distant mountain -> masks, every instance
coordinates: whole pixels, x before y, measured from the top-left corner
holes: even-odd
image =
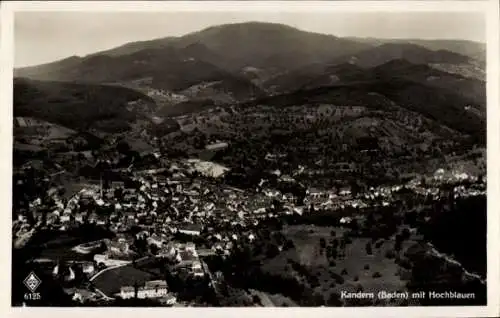
[[[368,68],[383,64],[395,59],[403,59],[415,64],[423,64],[440,63],[455,64],[470,63],[471,58],[460,54],[445,50],[435,51],[430,50],[418,45],[406,43],[388,43],[368,49],[353,55],[346,55],[336,60],[337,63],[351,63],[361,67]]]
[[[297,89],[305,85],[312,87],[338,81],[339,73],[348,76],[346,70],[335,71],[335,65],[340,64],[339,68],[349,68],[348,63],[364,68],[377,66],[395,59],[404,59],[415,64],[429,64],[441,70],[481,79],[485,76],[472,64],[473,58],[441,48],[474,54],[479,54],[485,47],[473,42],[461,41],[392,40],[388,43],[375,39],[339,38],[334,36],[303,31],[281,24],[253,22],[215,26],[179,37],[170,37],[154,40],[129,43],[116,48],[96,53],[82,58],[76,57],[38,66],[16,69],[15,76],[42,80],[99,83],[128,84],[142,80],[144,92],[149,88],[173,92],[183,91],[193,86],[219,82],[219,94],[229,95],[223,99],[243,100],[263,95],[260,87],[266,89],[283,86],[290,90]],[[318,82],[309,83],[313,79]],[[203,94],[199,98],[207,98]],[[435,51],[428,48],[439,49]]]
[[[83,58],[76,56],[71,57],[57,61],[34,66],[25,67],[14,69],[14,77],[22,77],[36,79],[44,79],[57,78],[60,72],[65,72],[65,70],[73,68],[78,66],[83,60]]]
[[[273,75],[314,64],[329,64],[337,58],[341,58],[335,64],[351,61],[351,57],[357,60],[356,65],[367,67],[379,65],[394,59],[406,59],[414,63],[466,63],[470,62],[463,56],[476,59],[484,64],[485,44],[467,41],[451,40],[392,40],[353,38],[341,38],[330,35],[302,31],[292,27],[280,24],[256,22],[229,24],[211,27],[179,37],[168,37],[154,40],[129,43],[109,50],[98,52],[82,58],[76,57],[38,66],[17,69],[14,74],[18,77],[25,77],[44,80],[61,80],[76,79],[83,74],[78,68],[84,68],[84,78],[94,81],[103,77],[93,78],[92,64],[100,61],[104,63],[121,64],[128,59],[124,57],[141,55],[141,51],[149,52],[156,51],[165,56],[175,56],[179,59],[193,58],[215,66],[220,69],[239,74],[247,74],[255,79],[256,74],[266,79]],[[257,72],[243,72],[243,68],[254,68]],[[78,67],[79,63],[85,65]]]
[[[76,60],[72,63],[43,65],[39,69],[35,68],[23,69],[16,71],[17,76],[27,77],[39,80],[76,82],[83,83],[93,83],[124,84],[140,80],[144,81],[148,87],[176,92],[201,83],[217,81],[222,81],[227,92],[232,94],[238,98],[244,99],[260,93],[260,89],[244,78],[233,74],[206,61],[201,58],[220,64],[222,59],[201,44],[195,44],[182,48],[177,48],[170,46],[162,48],[151,48],[138,51],[128,55],[113,56],[103,55],[94,55]]]
[[[329,35],[302,31],[292,27],[280,24],[255,22],[228,24],[212,27],[180,37],[170,37],[156,40],[132,43],[114,49],[97,53],[112,56],[127,55],[148,48],[162,48],[166,46],[173,46],[179,48],[188,47],[194,44],[202,44],[212,52],[224,58],[227,62],[226,68],[234,70],[250,66],[266,69],[281,70],[287,70],[292,65],[297,66],[326,61],[338,56],[357,52],[371,46],[354,41],[348,40]]]
[[[262,68],[277,68],[275,64],[270,65],[268,63],[287,52],[292,52],[297,56],[292,58],[298,62],[294,67],[320,62],[328,61],[336,57],[355,53],[359,51],[384,44],[414,44],[435,51],[445,50],[470,57],[485,62],[486,43],[461,40],[432,40],[410,39],[384,39],[351,37],[341,38],[330,35],[307,32],[281,24],[257,22],[242,23],[228,24],[211,27],[179,37],[168,37],[154,40],[129,43],[112,49],[92,54],[97,55],[119,56],[128,55],[146,49],[163,48],[167,46],[173,46],[179,48],[187,47],[196,44],[202,44],[212,52],[217,54],[226,60],[227,68],[234,69],[240,69],[247,66]],[[278,61],[286,69],[290,68],[285,61]],[[217,62],[206,60],[212,64],[222,67]],[[302,61],[298,56],[305,57]]]
[[[204,44],[211,50],[233,60],[237,60],[240,68],[251,66],[266,69],[288,70],[291,65],[297,66],[326,61],[341,55],[354,53],[367,48],[367,45],[329,35],[302,31],[292,27],[280,24],[253,22],[216,26],[182,37],[180,41],[186,43],[199,42]]]
[[[195,112],[218,105],[250,104],[264,101],[278,105],[286,104],[335,102],[350,105],[374,105],[379,102],[387,107],[396,105],[430,118],[452,129],[481,137],[485,126],[485,84],[480,69],[482,64],[470,56],[482,52],[482,45],[466,42],[397,40],[386,42],[374,39],[339,38],[335,36],[302,31],[282,24],[250,22],[215,26],[183,36],[131,43],[84,57],[73,57],[56,62],[15,70],[15,76],[47,81],[15,80],[15,111],[18,115],[39,118],[65,126],[102,129],[125,130],[138,118],[153,116],[172,116]],[[270,93],[279,95],[269,97]]]
[[[371,67],[379,65],[394,59],[404,59],[415,64],[426,64],[442,71],[484,81],[486,78],[485,67],[486,69],[486,47],[484,43],[455,40],[392,40],[370,39],[350,38],[364,43],[373,45],[374,47],[366,50],[355,55],[345,56],[336,60],[336,63],[342,63],[346,62],[353,63],[362,67]]]
[[[403,79],[452,92],[468,99],[476,105],[482,111],[486,111],[486,85],[484,80],[466,77],[446,71],[440,70],[432,66],[424,64],[415,64],[403,59],[394,59],[380,65],[370,68],[362,68],[354,64],[345,63],[336,65],[313,65],[280,75],[265,82],[264,86],[268,89],[278,93],[291,92],[301,89],[305,89],[338,84],[373,82],[384,80],[399,79]]]
[[[485,62],[486,58],[486,43],[463,40],[434,40],[412,39],[384,39],[368,38],[348,37],[348,39],[375,46],[390,43],[394,43],[398,44],[405,43],[415,44],[434,51],[445,50],[464,55],[482,62]]]
[[[172,63],[192,58],[201,63],[207,63],[213,65],[222,70],[235,72],[249,66],[273,72],[280,72],[289,70],[291,66],[296,67],[313,63],[322,63],[336,57],[348,54],[353,54],[371,46],[354,41],[342,39],[334,36],[302,31],[285,25],[266,23],[252,22],[248,23],[231,24],[212,27],[177,38],[172,37],[149,41],[130,43],[117,48],[93,54],[74,61],[79,63],[66,64],[62,61],[36,67],[16,69],[15,75],[19,77],[26,77],[44,80],[86,80],[94,82],[105,80],[122,79],[125,73],[129,78],[133,75],[141,76],[135,70],[148,68],[143,62],[145,54],[156,54],[156,62],[150,61],[149,68],[157,69],[159,73],[169,72]],[[209,67],[203,64],[202,68]]]

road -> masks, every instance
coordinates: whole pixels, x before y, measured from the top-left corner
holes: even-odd
[[[470,272],[465,269],[460,262],[459,262],[447,255],[438,251],[431,243],[427,243],[428,245],[431,249],[431,253],[435,256],[439,258],[441,258],[447,261],[448,262],[458,266],[462,269],[464,274],[469,277],[479,280],[483,285],[487,282],[480,276],[476,274]]]
[[[90,278],[89,281],[92,281],[105,272],[110,270],[126,266],[131,264],[132,262],[128,263],[126,263],[110,267],[104,269],[100,271]],[[149,256],[145,256],[136,260],[136,263],[147,259],[149,258]]]
[[[119,265],[106,268],[100,271],[90,278],[89,281],[92,281],[105,272],[110,270],[126,266],[132,263],[128,263],[126,264],[121,264]],[[105,300],[114,300],[114,298],[112,297],[110,297],[103,293],[102,291],[97,288],[95,288],[96,293],[97,293],[102,296]],[[140,262],[150,257],[146,256],[136,260],[136,262]]]
[[[109,300],[113,300],[115,299],[106,295],[100,290],[96,288],[95,287],[95,292],[97,293],[106,300],[109,301]]]

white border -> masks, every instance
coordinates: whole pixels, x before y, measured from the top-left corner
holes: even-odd
[[[48,317],[105,317],[110,314],[134,317],[141,314],[150,317],[163,317],[167,315],[191,316],[202,314],[206,317],[274,317],[281,314],[285,317],[324,316],[384,317],[500,317],[499,268],[500,208],[498,203],[500,172],[497,162],[499,155],[500,126],[499,101],[498,59],[500,55],[499,44],[499,15],[498,2],[494,0],[487,1],[334,1],[327,2],[315,1],[219,1],[186,2],[170,1],[126,1],[89,1],[3,2],[1,6],[0,103],[0,153],[2,157],[0,168],[0,198],[3,220],[1,224],[4,236],[0,243],[4,256],[0,261],[1,285],[3,287],[0,293],[3,316],[16,317],[25,316]],[[14,11],[104,11],[125,12],[167,11],[184,12],[191,11],[216,12],[242,11],[263,12],[372,12],[376,11],[383,12],[413,11],[424,12],[436,11],[441,12],[485,12],[487,16],[487,95],[488,109],[487,160],[488,176],[488,306],[468,307],[344,308],[240,308],[150,308],[146,309],[111,308],[11,308],[10,290],[11,282],[11,211],[12,137],[12,86],[13,48],[13,15]]]
[[[12,1],[5,5],[8,10],[17,11],[76,11],[149,12],[165,11],[184,12],[227,12],[231,11],[246,12],[302,12],[349,11],[353,12],[388,11],[431,11],[464,12],[477,11],[484,12],[492,7],[492,1],[485,0],[472,1],[444,1],[435,0],[433,1],[146,1],[32,1],[28,3],[23,1]]]

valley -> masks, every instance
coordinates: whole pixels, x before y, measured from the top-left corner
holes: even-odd
[[[484,44],[470,41],[362,39],[307,32],[283,24],[252,22],[214,26],[184,35],[130,43],[109,50],[14,70],[13,237],[15,241],[17,278],[32,270],[38,272],[61,300],[50,298],[51,304],[122,306],[365,306],[456,305],[454,301],[388,299],[366,300],[343,297],[346,293],[409,292],[452,289],[477,295],[476,299],[459,301],[461,305],[485,304],[486,220],[486,127],[487,117]],[[83,257],[73,245],[91,242]],[[14,304],[22,303],[22,287],[16,286]]]

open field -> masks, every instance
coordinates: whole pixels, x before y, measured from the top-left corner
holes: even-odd
[[[96,278],[93,282],[95,286],[105,294],[110,297],[114,297],[114,294],[119,293],[122,286],[133,286],[136,282],[139,286],[144,284],[147,281],[155,279],[154,275],[133,267],[133,265],[127,265],[119,268],[112,269],[103,273]]]
[[[353,240],[352,244],[347,244],[345,252],[345,257],[335,260],[336,266],[330,268],[330,272],[338,274],[344,273],[343,277],[345,281],[341,284],[336,284],[333,289],[322,284],[321,288],[322,292],[333,291],[340,293],[343,291],[352,292],[357,292],[360,285],[363,291],[376,293],[383,290],[388,292],[399,291],[405,291],[406,282],[401,279],[398,274],[398,266],[393,260],[385,256],[387,252],[393,250],[394,243],[390,241],[385,242],[378,248],[373,248],[373,255],[368,255],[365,248],[370,239],[357,238]],[[376,277],[376,273],[380,273],[380,277]]]
[[[295,248],[283,252],[263,264],[262,269],[269,273],[295,278],[302,284],[310,288],[313,293],[323,296],[326,303],[332,294],[339,294],[343,291],[348,292],[356,292],[360,290],[376,293],[383,290],[390,292],[406,290],[406,281],[399,276],[400,266],[396,264],[394,259],[387,256],[390,251],[394,251],[394,240],[390,239],[375,245],[369,238],[353,238],[345,244],[345,249],[341,243],[335,250],[337,251],[333,257],[333,240],[340,242],[346,229],[333,227],[300,226],[288,226],[284,228],[283,234],[294,242]],[[410,240],[403,243],[402,252],[415,242]],[[368,254],[366,247],[369,242],[372,247],[372,255]],[[355,305],[350,300],[344,299],[346,305]],[[325,247],[321,247],[320,238],[325,240]]]
[[[290,226],[285,228],[283,232],[286,236],[294,242],[296,252],[300,264],[307,266],[326,266],[328,262],[324,252],[322,254],[319,242],[322,238],[327,241],[333,238],[331,235],[333,230],[337,236],[341,236],[346,229],[335,227],[322,227],[311,225],[309,226]]]

